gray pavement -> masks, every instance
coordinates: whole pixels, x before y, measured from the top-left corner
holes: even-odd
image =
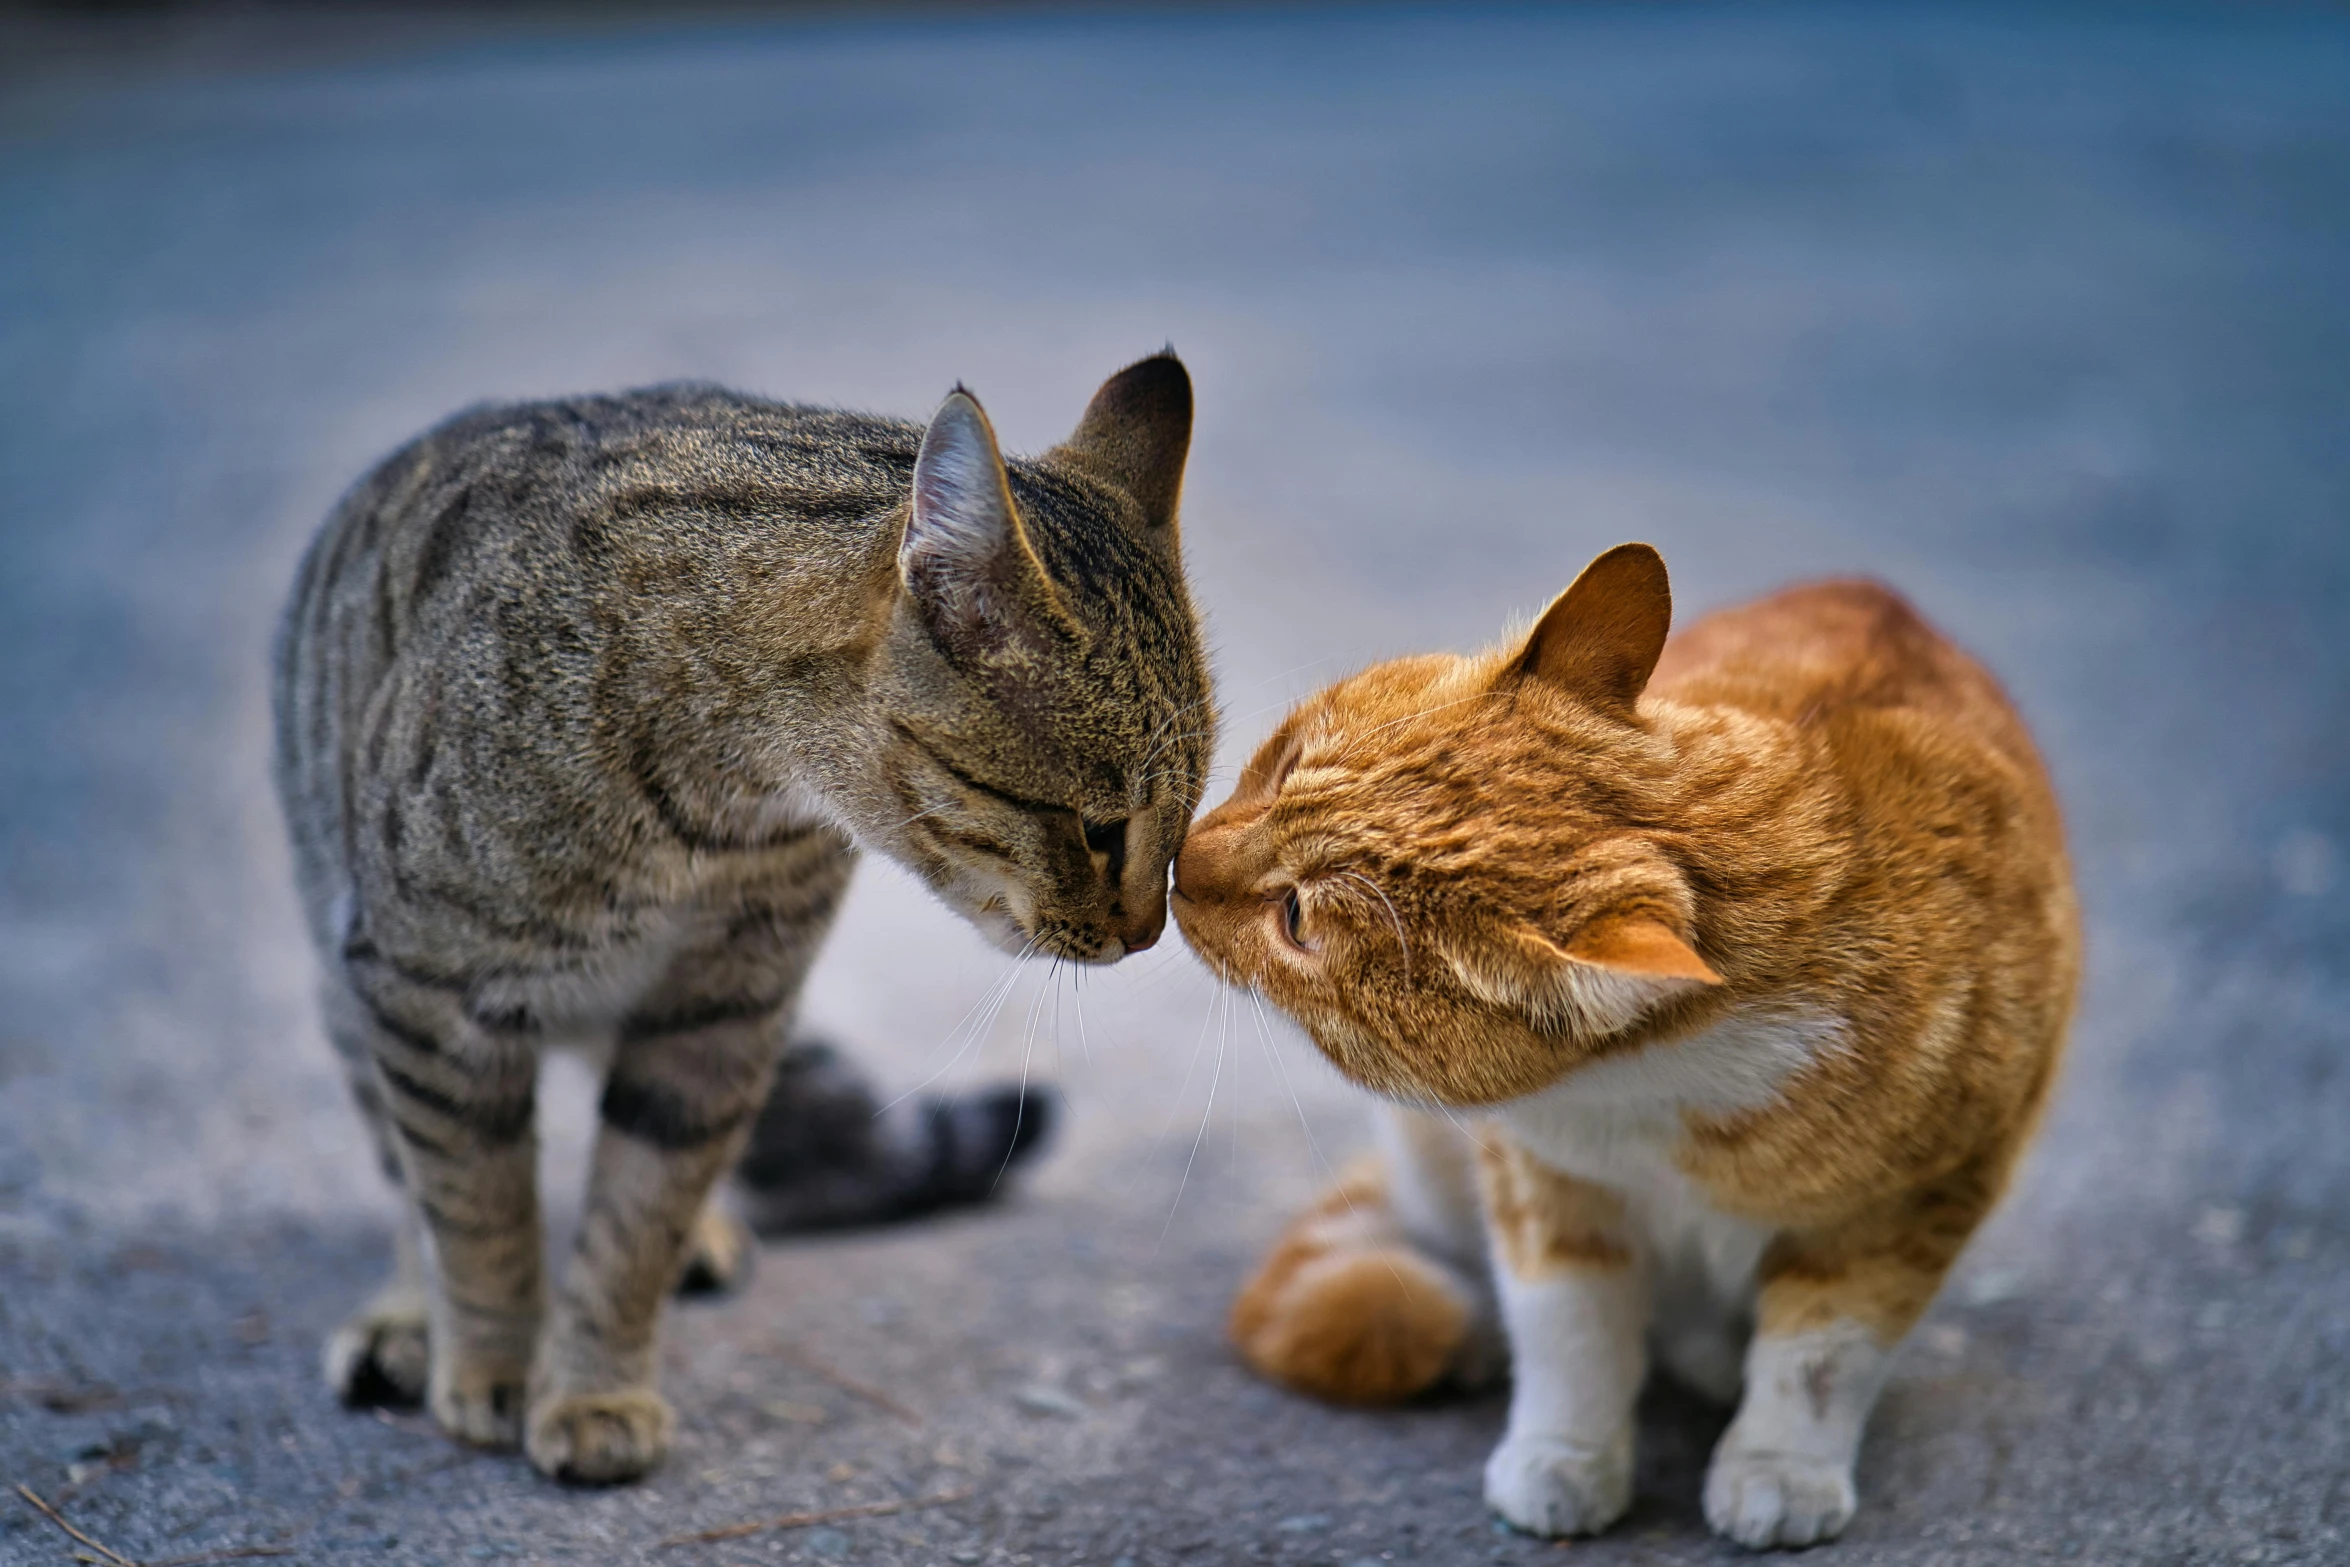
[[[1902,1358],[1862,1461],[1863,1513],[1828,1562],[2350,1562],[2350,22],[2337,10],[1825,11],[1592,8],[715,15],[657,25],[621,12],[272,24],[265,10],[39,26],[0,85],[0,1482],[30,1485],[117,1552],[150,1561],[271,1543],[316,1562],[1542,1562],[1557,1548],[1495,1531],[1476,1500],[1496,1399],[1369,1414],[1316,1407],[1251,1381],[1222,1347],[1221,1311],[1256,1250],[1361,1132],[1357,1102],[1292,1035],[1222,1001],[1176,944],[1061,990],[996,958],[885,867],[868,867],[808,1005],[894,1084],[1049,1072],[1073,1100],[1067,1137],[1008,1206],[905,1230],[771,1247],[744,1295],[679,1312],[668,1350],[680,1448],[645,1485],[585,1494],[327,1400],[312,1371],[321,1336],[373,1281],[390,1219],[307,1003],[308,971],[264,773],[263,645],[296,551],[340,488],[400,438],[465,401],[692,377],[918,415],[963,379],[1019,449],[1056,439],[1101,374],[1172,339],[1202,398],[1185,532],[1229,711],[1225,774],[1289,699],[1376,655],[1483,641],[1621,538],[1655,540],[1691,610],[1824,570],[1882,573],[1989,660],[2036,723],[2069,804],[2091,931],[2091,976],[2060,1101],[2023,1181]],[[1647,1407],[1638,1504],[1591,1562],[1728,1561],[1697,1518],[1697,1476],[1721,1415],[1662,1394]],[[945,1505],[695,1546],[654,1541],[773,1514],[946,1495]],[[69,1561],[70,1541],[0,1493],[0,1563]],[[591,1090],[557,1071],[549,1164],[575,1175]]]

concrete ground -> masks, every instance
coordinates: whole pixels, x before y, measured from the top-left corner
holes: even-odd
[[[1202,398],[1185,538],[1220,657],[1229,770],[1290,698],[1373,656],[1483,641],[1621,538],[1657,541],[1691,610],[1814,572],[1882,573],[1993,664],[2039,729],[2069,805],[2091,930],[2091,975],[2061,1096],[2028,1173],[1905,1352],[1865,1448],[1861,1516],[1823,1561],[2350,1562],[2350,20],[2292,7],[2054,12],[1309,8],[812,16],[212,11],[5,19],[0,125],[0,1469],[120,1555],[149,1562],[272,1545],[307,1563],[1534,1563],[1558,1549],[1489,1525],[1477,1493],[1498,1399],[1365,1414],[1307,1404],[1251,1380],[1223,1347],[1221,1312],[1253,1254],[1360,1134],[1358,1102],[1289,1032],[1219,998],[1178,943],[1060,990],[994,956],[886,868],[869,866],[808,1004],[894,1085],[1049,1073],[1073,1102],[1066,1137],[1007,1206],[903,1230],[770,1247],[747,1293],[678,1312],[667,1350],[679,1448],[646,1484],[589,1494],[446,1444],[419,1420],[339,1410],[313,1371],[321,1338],[379,1269],[390,1218],[318,1031],[264,763],[263,644],[297,550],[339,489],[397,440],[468,400],[694,377],[919,415],[960,378],[1027,450],[1063,434],[1099,376],[1172,339]],[[1661,1393],[1645,1411],[1638,1503],[1592,1563],[1728,1561],[1695,1504],[1718,1413]],[[15,1496],[0,1494],[0,1562],[92,1559]],[[946,1497],[939,1505],[692,1545],[669,1537],[786,1513]],[[591,1089],[557,1071],[550,1165],[574,1181]]]

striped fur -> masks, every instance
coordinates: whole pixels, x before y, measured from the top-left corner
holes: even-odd
[[[1166,868],[1200,795],[1212,724],[1205,667],[1179,562],[1175,513],[1192,409],[1187,375],[1161,354],[1106,382],[1069,443],[1006,465],[977,403],[958,390],[929,425],[773,403],[697,385],[468,412],[392,455],[342,502],[304,558],[275,651],[276,772],[309,928],[324,964],[324,1015],[385,1168],[413,1200],[395,1279],[329,1345],[327,1374],[342,1395],[424,1395],[444,1429],[471,1443],[524,1446],[542,1471],[587,1482],[630,1479],[660,1459],[672,1417],[652,1385],[660,1305],[699,1239],[721,1240],[705,1201],[759,1114],[797,993],[863,847],[902,861],[1007,948],[1102,963],[1151,943],[1163,923]],[[553,1298],[543,1274],[532,1103],[541,1050],[576,1042],[609,1057],[583,1233]]]

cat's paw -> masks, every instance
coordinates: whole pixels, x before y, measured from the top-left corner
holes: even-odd
[[[424,1402],[430,1371],[428,1311],[422,1296],[388,1290],[340,1325],[328,1338],[323,1355],[324,1378],[339,1399],[351,1406],[397,1405],[413,1406]]]
[[[1485,1471],[1485,1500],[1511,1525],[1529,1533],[1549,1537],[1599,1533],[1623,1515],[1631,1501],[1632,1448],[1629,1433],[1597,1448],[1544,1437],[1509,1437],[1492,1454]]]
[[[483,1448],[510,1449],[520,1444],[525,1396],[523,1372],[518,1368],[475,1367],[435,1368],[429,1400],[431,1414],[444,1432],[459,1442]]]
[[[688,1243],[687,1256],[676,1291],[685,1295],[721,1293],[736,1289],[748,1280],[756,1254],[755,1240],[748,1226],[731,1214],[713,1205],[703,1208]]]
[[[1703,1495],[1704,1513],[1712,1530],[1751,1549],[1810,1545],[1838,1537],[1852,1518],[1858,1502],[1850,1468],[1818,1459],[1762,1451],[1725,1449],[1717,1452],[1709,1469]]]
[[[533,1466],[557,1480],[582,1484],[612,1484],[636,1479],[655,1467],[665,1455],[674,1429],[674,1418],[668,1403],[650,1388],[630,1388],[610,1392],[549,1397],[531,1412],[526,1450]]]

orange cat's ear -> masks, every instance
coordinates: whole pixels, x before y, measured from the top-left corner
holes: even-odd
[[[1601,1037],[1623,1030],[1672,995],[1724,981],[1676,932],[1650,914],[1605,916],[1589,923],[1563,944],[1524,924],[1460,935],[1443,947],[1457,977],[1479,999],[1527,1016],[1543,1028],[1562,1028],[1585,1037]]]
[[[1576,962],[1618,974],[1657,981],[1691,981],[1706,985],[1721,985],[1723,979],[1670,926],[1648,914],[1597,919],[1578,931],[1563,949],[1565,956]]]
[[[1599,555],[1546,611],[1511,667],[1509,678],[1544,681],[1606,710],[1629,716],[1654,669],[1670,629],[1671,607],[1668,577],[1661,555],[1646,543],[1627,543]]]

